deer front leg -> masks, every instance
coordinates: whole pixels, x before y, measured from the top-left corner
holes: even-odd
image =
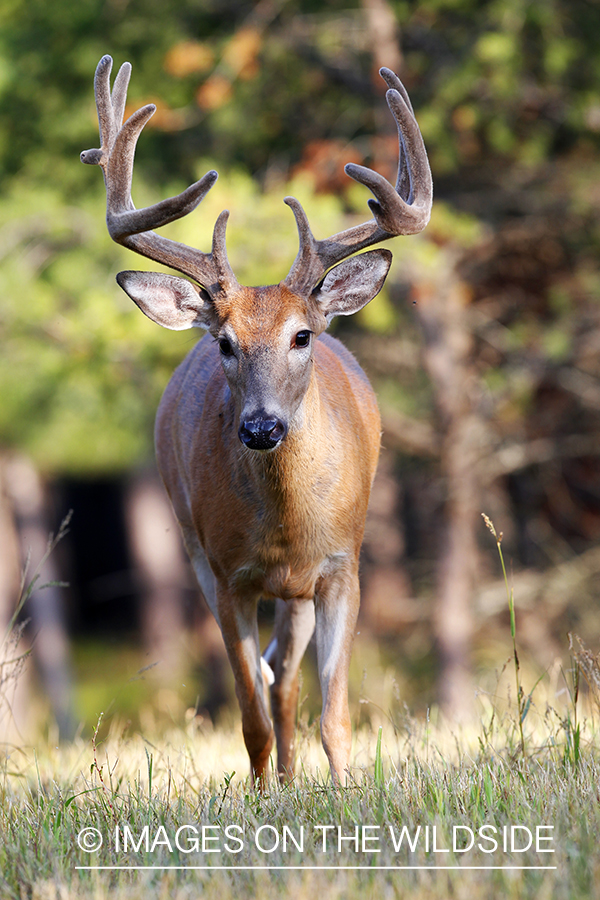
[[[257,623],[257,600],[233,596],[217,588],[217,602],[218,618],[228,656],[234,673],[236,693],[242,714],[242,726],[245,744],[250,758],[252,782],[265,781],[268,775],[268,764],[273,742],[273,732],[266,701],[260,660],[259,639]]]
[[[301,660],[315,628],[315,614],[314,603],[309,600],[295,600],[287,601],[277,600],[275,614],[275,650],[272,658],[275,680],[271,688],[271,704],[277,744],[278,770],[281,780],[289,779],[293,773],[295,721],[298,693],[298,674]]]
[[[344,570],[323,579],[315,599],[317,656],[322,698],[321,732],[323,747],[328,758],[333,780],[337,785],[345,781],[349,763],[351,746],[351,727],[348,703],[348,680],[350,659],[360,600],[359,584],[357,569]]]

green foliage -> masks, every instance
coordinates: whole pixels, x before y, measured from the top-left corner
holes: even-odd
[[[0,208],[6,250],[0,273],[0,288],[3,299],[0,316],[3,351],[0,361],[0,390],[4,399],[0,409],[0,433],[2,444],[28,450],[43,471],[72,471],[109,470],[129,464],[148,453],[152,405],[160,393],[161,381],[177,354],[166,346],[163,335],[156,333],[115,298],[114,273],[123,266],[125,255],[115,251],[104,234],[101,202],[88,200],[75,207],[65,205],[52,187],[32,194],[18,184]],[[88,244],[92,243],[96,250],[90,254]]]
[[[451,171],[462,165],[475,165],[494,157],[496,165],[504,168],[518,162],[530,167],[590,139],[597,145],[598,128],[593,112],[597,105],[590,92],[598,87],[598,35],[595,11],[590,4],[540,0],[499,0],[477,4],[466,0],[446,0],[413,4],[398,4],[404,31],[408,64],[427,85],[428,100],[419,105],[421,126],[437,171]]]
[[[115,273],[127,267],[157,268],[149,261],[138,259],[110,242],[104,223],[103,197],[85,197],[75,206],[65,204],[57,190],[49,187],[32,193],[17,180],[0,209],[0,234],[4,235],[5,254],[0,271],[0,290],[4,299],[0,312],[3,353],[0,359],[0,442],[26,450],[43,471],[85,473],[119,471],[151,456],[154,412],[170,374],[198,337],[198,332],[169,333],[144,318],[115,284]],[[280,190],[261,196],[257,184],[239,170],[221,177],[200,211],[164,230],[166,234],[209,251],[214,221],[225,205],[234,209],[229,237],[229,253],[242,281],[276,283],[286,274],[298,245],[292,212],[283,204]],[[295,183],[292,189],[330,233],[340,229],[342,220],[339,202],[333,197],[315,197],[307,184]],[[135,194],[140,205],[158,200],[142,184]]]
[[[78,163],[79,152],[98,143],[92,92],[93,69],[103,52],[134,64],[130,106],[154,100],[160,108],[140,140],[134,190],[137,205],[156,201],[216,166],[222,175],[197,214],[164,232],[208,250],[213,220],[224,207],[232,209],[228,238],[231,259],[241,282],[277,282],[287,271],[297,247],[294,220],[280,198],[292,192],[305,204],[319,238],[349,224],[343,212],[366,216],[365,191],[340,175],[341,161],[323,179],[306,148],[344,147],[369,163],[379,152],[371,137],[384,120],[380,88],[373,85],[370,38],[360,4],[303,0],[273,6],[233,0],[225,6],[202,0],[134,0],[130,2],[7,0],[0,11],[0,176],[5,187],[0,203],[0,333],[4,348],[0,364],[0,445],[26,449],[47,472],[120,470],[150,456],[153,413],[169,373],[197,336],[164,333],[143,319],[113,285],[116,271],[140,263],[111,243],[104,231],[101,176]],[[564,160],[561,175],[534,198],[537,210],[557,205],[578,220],[559,240],[568,247],[577,279],[548,286],[549,319],[542,322],[527,314],[511,324],[512,354],[531,350],[557,366],[572,360],[577,336],[564,325],[576,298],[593,296],[599,287],[593,263],[600,243],[594,167],[579,163],[597,147],[600,130],[600,39],[591,4],[561,0],[422,0],[391,0],[402,38],[403,71],[432,160],[438,201],[425,239],[392,244],[397,263],[388,289],[356,319],[339,327],[393,338],[408,322],[393,283],[402,283],[405,259],[427,277],[447,265],[446,248],[471,254],[487,240],[485,224],[495,228],[513,183],[534,180],[553,161]],[[461,197],[456,188],[463,184],[476,190]],[[509,387],[516,379],[509,373],[499,379]],[[338,196],[318,192],[325,185]]]

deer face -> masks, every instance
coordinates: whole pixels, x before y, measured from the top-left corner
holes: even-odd
[[[235,404],[239,439],[248,449],[262,451],[275,449],[285,438],[289,429],[293,428],[312,376],[314,339],[328,324],[316,305],[294,294],[283,285],[262,288],[242,288],[232,296],[215,302],[218,323],[210,329],[217,339],[222,366]]]
[[[160,273],[124,272],[118,276],[119,283],[145,314],[164,327],[176,330],[197,326],[208,329],[218,344],[221,362],[235,407],[239,439],[248,449],[260,451],[274,450],[286,437],[290,429],[302,423],[302,402],[308,390],[313,370],[314,341],[334,316],[352,314],[367,304],[383,286],[391,261],[390,251],[380,249],[369,251],[345,261],[332,269],[306,299],[283,284],[267,287],[243,287],[235,282],[211,299],[206,291],[181,278]]]

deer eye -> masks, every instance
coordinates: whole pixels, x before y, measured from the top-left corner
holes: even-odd
[[[305,347],[309,345],[312,332],[309,330],[302,330],[296,334],[294,341],[292,346],[298,348]]]
[[[220,351],[223,356],[229,356],[233,355],[233,350],[231,344],[227,338],[220,338],[218,342]]]

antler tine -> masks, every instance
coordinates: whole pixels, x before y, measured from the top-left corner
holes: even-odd
[[[399,149],[398,171],[396,189],[398,193],[406,202],[411,203],[412,199],[410,196],[411,187],[410,168],[406,163],[406,154],[404,142],[401,129],[396,115],[394,113],[398,127]],[[402,83],[396,74],[390,69],[383,67],[380,71],[380,75],[386,82],[389,89],[397,91],[400,95],[411,115],[414,119],[413,107],[408,94]],[[386,92],[386,98],[390,103]]]
[[[399,144],[399,159],[398,174],[395,188],[381,175],[363,166],[348,163],[344,169],[350,177],[369,188],[375,197],[367,202],[375,218],[360,225],[346,230],[324,240],[316,240],[312,234],[306,215],[298,201],[291,197],[284,200],[293,210],[299,231],[300,249],[284,283],[291,289],[304,294],[310,292],[329,268],[357,251],[397,235],[415,234],[423,230],[429,221],[432,202],[432,179],[424,143],[407,93],[399,78],[390,69],[382,68],[379,72],[388,85],[386,99],[397,124]]]
[[[216,269],[217,279],[220,289],[224,292],[230,291],[236,289],[239,285],[228,260],[226,248],[226,228],[229,216],[229,210],[224,210],[219,216],[215,224],[213,233],[212,250],[212,259]]]
[[[295,197],[287,196],[283,200],[292,210],[295,217],[299,235],[299,251],[284,282],[290,289],[305,293],[313,288],[327,269],[333,262],[327,264],[324,259],[325,241],[317,241],[312,233],[305,211],[299,201]]]
[[[380,76],[385,80],[389,88],[395,90],[400,93],[405,104],[408,108],[411,114],[414,118],[414,111],[408,93],[400,79],[392,70],[386,67],[382,67],[379,71]]]
[[[110,77],[113,61],[109,55],[104,55],[100,61],[96,69],[94,80],[94,90],[99,124],[101,148],[81,152],[81,161],[87,164],[100,164],[106,179],[106,169],[115,140],[122,124],[128,85],[131,72],[131,64],[127,62],[122,65],[115,79],[114,88],[111,97],[110,84]]]
[[[212,170],[177,196],[159,202],[151,206],[137,210],[131,200],[131,191],[135,150],[140,133],[157,108],[151,103],[134,112],[122,125],[131,66],[128,62],[122,65],[115,79],[112,95],[110,89],[111,57],[107,55],[99,61],[94,80],[95,96],[100,128],[101,148],[84,151],[81,155],[82,163],[99,165],[103,170],[107,192],[107,226],[113,240],[145,256],[184,273],[205,286],[209,293],[216,294],[222,290],[219,273],[227,270],[222,258],[227,261],[224,237],[220,245],[220,264],[216,263],[212,255],[155,234],[153,229],[172,222],[194,210],[206,195],[217,179],[217,172]]]
[[[115,126],[117,131],[121,128],[123,121],[127,96],[127,92],[131,74],[131,64],[125,61],[120,68],[114,82],[111,100]],[[109,84],[108,77],[110,73],[110,68],[107,77],[107,84],[106,89],[109,90]],[[111,60],[111,69],[112,67],[112,58]]]

